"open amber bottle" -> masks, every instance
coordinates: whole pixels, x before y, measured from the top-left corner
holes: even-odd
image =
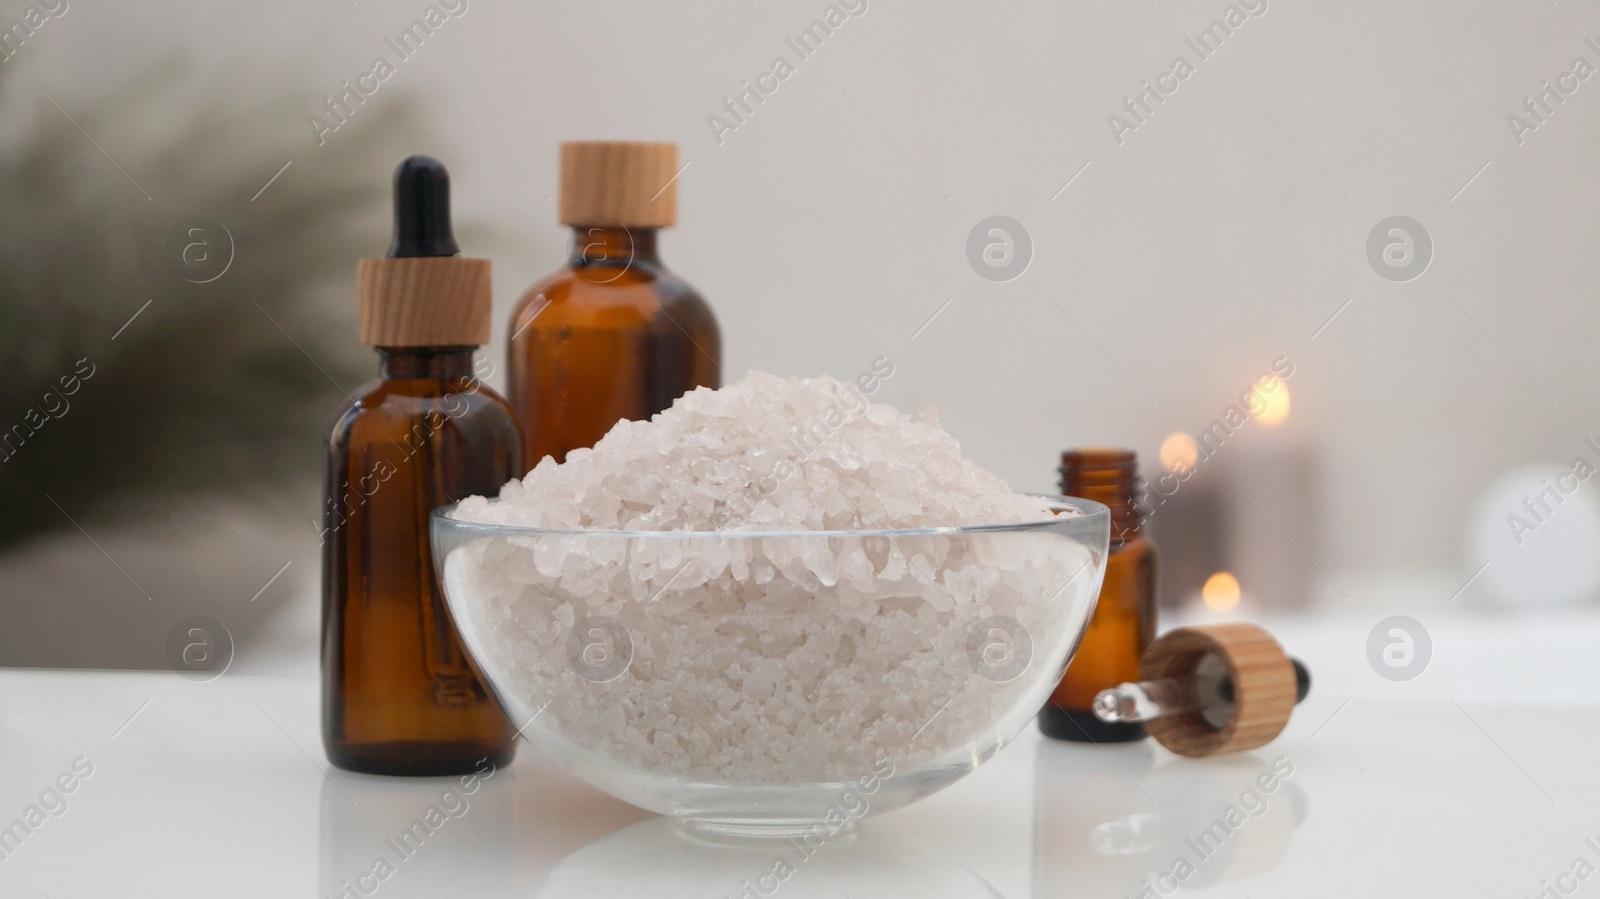
[[[1154,637],[1156,618],[1156,547],[1143,530],[1143,516],[1139,508],[1137,460],[1133,451],[1113,448],[1080,448],[1063,452],[1060,487],[1062,494],[1097,501],[1111,510],[1111,537],[1105,573],[1095,611],[1062,680],[1038,717],[1041,731],[1052,738],[1085,742],[1124,742],[1142,739],[1148,734],[1143,724],[1136,721],[1103,722],[1094,712],[1097,694],[1124,683],[1139,681],[1141,658]]]
[[[358,270],[361,340],[378,350],[381,377],[361,388],[338,414],[327,441],[327,501],[323,539],[323,736],[327,756],[338,767],[370,773],[416,775],[457,774],[507,764],[513,755],[515,731],[470,664],[441,596],[430,551],[429,516],[433,509],[474,494],[493,495],[520,471],[521,439],[508,403],[480,382],[472,364],[476,347],[488,342],[491,316],[488,260],[461,258],[450,230],[447,173],[435,159],[411,156],[395,174],[397,235],[387,259],[363,259]]]
[[[674,143],[570,142],[561,146],[560,220],[572,228],[572,246],[566,266],[528,290],[512,312],[508,350],[509,395],[524,434],[524,468],[531,468],[546,455],[562,462],[570,450],[592,446],[620,419],[643,420],[671,405],[680,395],[699,386],[720,387],[721,336],[711,308],[695,289],[665,267],[657,251],[659,229],[676,223],[677,152]]]

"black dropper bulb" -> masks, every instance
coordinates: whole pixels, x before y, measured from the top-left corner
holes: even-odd
[[[1296,699],[1297,704],[1305,699],[1309,692],[1310,686],[1310,676],[1309,671],[1299,659],[1291,659],[1296,675],[1297,682]]]
[[[402,162],[394,172],[395,236],[387,255],[391,258],[456,256],[461,251],[453,236],[450,212],[448,171],[440,161],[427,155],[413,155]]]

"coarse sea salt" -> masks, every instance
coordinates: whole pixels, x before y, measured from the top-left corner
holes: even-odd
[[[759,372],[720,390],[698,387],[647,422],[621,421],[591,449],[574,450],[560,466],[547,456],[523,480],[508,483],[494,502],[476,496],[461,503],[456,517],[481,522],[535,527],[657,531],[764,530],[820,530],[939,527],[1011,523],[1051,517],[1045,501],[1013,492],[1004,481],[967,459],[930,410],[913,419],[886,404],[868,402],[856,385],[829,377],[787,379]]]
[[[591,450],[576,450],[560,465],[548,458],[492,500],[474,496],[458,505],[453,516],[471,522],[548,529],[551,533],[494,531],[449,553],[442,572],[456,611],[498,687],[527,709],[548,707],[535,726],[560,743],[628,767],[705,782],[774,785],[849,781],[889,758],[901,769],[973,750],[1004,709],[1039,683],[1082,622],[1094,590],[1064,589],[1093,562],[1087,549],[1050,531],[883,533],[873,531],[1012,524],[1050,519],[1061,513],[1043,499],[1022,495],[967,459],[930,413],[914,418],[864,398],[855,385],[828,377],[793,379],[756,373],[721,390],[696,389],[647,422],[620,422]],[[996,618],[1022,627],[1029,649],[1021,670],[1005,679],[978,675],[969,640]],[[602,631],[609,642],[621,634],[629,662],[621,672],[600,671],[571,647]]]

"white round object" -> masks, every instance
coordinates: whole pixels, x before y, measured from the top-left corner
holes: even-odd
[[[1519,467],[1495,479],[1481,493],[1470,516],[1469,557],[1472,572],[1484,566],[1476,581],[1498,605],[1515,608],[1568,605],[1594,599],[1600,592],[1600,482],[1595,464],[1584,458],[1576,458],[1569,465],[1538,465]]]

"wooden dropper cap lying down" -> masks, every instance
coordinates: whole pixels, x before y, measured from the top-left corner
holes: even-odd
[[[1095,715],[1106,721],[1144,721],[1151,736],[1174,753],[1190,757],[1203,757],[1257,748],[1271,741],[1284,729],[1294,706],[1309,693],[1310,675],[1301,663],[1288,657],[1270,633],[1251,623],[1228,624],[1175,629],[1162,635],[1147,648],[1141,660],[1141,682],[1104,690],[1095,698]]]

